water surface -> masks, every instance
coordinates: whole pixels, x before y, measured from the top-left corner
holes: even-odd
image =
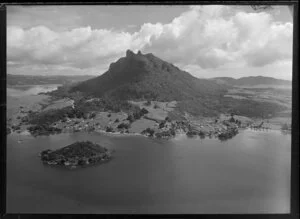
[[[270,131],[266,132],[245,130],[232,139],[224,142],[214,139],[195,139],[182,136],[169,141],[152,139],[139,136],[123,137],[106,136],[98,133],[79,133],[34,137],[14,134],[8,136],[7,143],[7,212],[12,213],[177,213],[289,213],[291,136],[282,134],[278,131]],[[38,156],[39,152],[46,149],[56,149],[79,140],[90,140],[117,151],[110,162],[92,167],[67,170],[43,165]],[[20,144],[17,140],[23,140]]]

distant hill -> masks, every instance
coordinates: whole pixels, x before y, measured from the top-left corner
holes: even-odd
[[[87,80],[95,76],[88,75],[78,76],[50,76],[30,75],[17,75],[7,74],[7,84],[8,86],[21,85],[33,85],[52,84],[69,84]]]
[[[107,72],[95,78],[82,82],[72,88],[72,91],[80,91],[86,93],[92,94],[99,97],[106,96],[119,99],[148,99],[165,101],[180,100],[217,96],[225,92],[225,86],[218,84],[213,81],[205,79],[199,79],[171,64],[160,59],[152,54],[142,54],[140,51],[136,54],[129,50],[127,50],[126,57],[122,57],[116,62],[111,64]]]
[[[236,79],[229,77],[218,77],[211,79],[217,83],[225,85],[238,86],[248,86],[267,85],[271,85],[276,86],[274,85],[283,86],[291,86],[292,82],[287,80],[277,79],[271,77],[255,76],[252,76],[248,77],[244,77],[237,79]]]
[[[132,100],[178,101],[175,110],[169,113],[170,118],[181,118],[187,112],[193,115],[210,116],[216,116],[220,113],[227,113],[232,112],[239,115],[243,115],[252,117],[272,114],[272,116],[286,108],[274,103],[260,102],[252,100],[240,100],[229,97],[224,97],[228,89],[232,88],[232,84],[236,83],[236,79],[231,78],[211,79],[199,79],[173,65],[173,64],[166,62],[150,53],[143,55],[140,51],[136,54],[127,49],[126,55],[110,65],[108,71],[99,76],[77,84],[67,89],[66,93],[75,94],[79,91],[88,96],[94,96],[101,97],[106,104],[112,101],[114,106],[123,101]],[[63,89],[56,92],[64,94]]]

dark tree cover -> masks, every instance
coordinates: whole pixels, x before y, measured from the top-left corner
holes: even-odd
[[[135,121],[134,116],[132,115],[128,115],[127,120],[132,123],[133,122]]]
[[[166,131],[155,133],[155,136],[158,138],[169,138],[175,136],[176,132],[175,134],[175,130],[171,129]]]
[[[149,128],[146,129],[141,132],[141,134],[149,134],[150,137],[153,137],[155,132],[153,129]]]
[[[162,121],[161,123],[160,121],[159,127],[160,129],[164,127],[166,123],[166,121]]]
[[[96,113],[94,112],[92,112],[89,117],[91,119],[96,117]]]
[[[204,99],[185,100],[178,103],[175,110],[181,113],[187,112],[193,115],[208,116],[217,116],[221,113],[234,113],[234,115],[238,115],[252,117],[260,117],[264,115],[272,114],[270,115],[275,116],[280,112],[287,109],[287,107],[274,103],[266,102],[262,102],[251,100],[239,99],[235,99],[228,97],[223,97],[216,100],[203,98]]]
[[[113,128],[108,126],[107,128],[106,126],[106,132],[113,132]]]
[[[171,122],[170,116],[169,118],[168,115],[165,119],[165,121],[170,122]]]
[[[141,110],[141,114],[144,115],[148,113],[149,111],[147,109],[143,108]]]
[[[122,123],[118,125],[117,128],[120,129],[129,129],[130,128],[130,124],[126,123]]]
[[[58,128],[49,126],[45,124],[43,125],[35,125],[28,128],[28,130],[31,134],[35,136],[40,135],[47,135],[61,133],[62,130]]]

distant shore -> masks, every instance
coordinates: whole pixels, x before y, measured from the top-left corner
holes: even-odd
[[[113,136],[148,136],[160,138],[171,138],[181,132],[187,135],[198,135],[199,133],[204,136],[217,136],[226,133],[229,125],[238,129],[248,128],[264,123],[259,128],[262,130],[280,130],[283,123],[290,123],[290,118],[282,117],[264,119],[244,117],[245,116],[234,115],[235,122],[240,122],[239,126],[235,123],[228,123],[231,117],[230,115],[222,114],[218,117],[204,117],[200,118],[186,115],[186,121],[180,129],[178,121],[166,121],[169,112],[171,112],[176,105],[176,101],[170,102],[164,102],[152,101],[147,106],[145,101],[135,102],[131,100],[131,103],[147,110],[147,114],[132,122],[127,122],[128,114],[121,112],[100,112],[96,113],[95,117],[83,119],[75,118],[64,121],[60,120],[51,125],[52,129],[61,130],[56,133],[75,132],[85,131],[90,132],[92,131]],[[40,112],[49,109],[57,109],[69,106],[74,107],[74,102],[69,99],[51,100],[50,96],[44,94],[40,95],[28,95],[21,98],[9,97],[8,100],[9,110],[12,112],[7,116],[8,132],[14,132],[20,134],[26,132],[31,125],[23,121],[30,111]],[[121,129],[117,128],[122,124],[129,124],[129,129]],[[154,132],[153,136],[149,132],[150,129]],[[111,130],[107,130],[109,126]]]

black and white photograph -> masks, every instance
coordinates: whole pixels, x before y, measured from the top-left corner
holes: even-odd
[[[253,5],[249,4],[238,5],[84,5],[6,5],[6,212],[16,214],[229,214],[291,214],[292,102],[294,5]]]

